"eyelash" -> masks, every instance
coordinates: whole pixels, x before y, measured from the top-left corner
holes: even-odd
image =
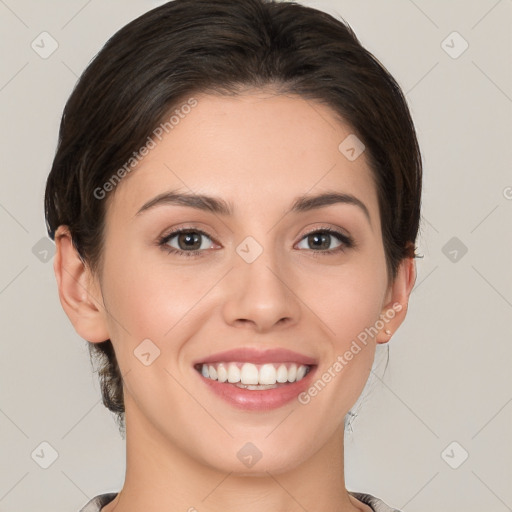
[[[355,247],[355,243],[352,238],[340,232],[329,227],[321,227],[304,234],[300,241],[313,234],[324,233],[328,233],[340,241],[341,245],[336,248],[323,251],[321,250],[310,250],[313,256],[317,257],[321,255],[333,255]],[[174,254],[188,257],[199,256],[206,251],[204,250],[200,250],[184,251],[167,245],[169,241],[177,235],[184,233],[196,233],[205,236],[213,241],[215,240],[207,233],[199,229],[193,228],[181,228],[159,238],[158,245],[169,254]]]

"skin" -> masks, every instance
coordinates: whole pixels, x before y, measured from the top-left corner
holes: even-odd
[[[404,319],[416,274],[415,259],[404,259],[393,283],[387,277],[376,189],[364,154],[350,162],[337,148],[352,130],[324,105],[297,97],[280,95],[268,90],[248,90],[237,96],[197,95],[198,105],[124,178],[108,199],[102,274],[96,275],[78,258],[65,225],[59,228],[56,239],[55,269],[61,303],[79,335],[93,344],[111,338],[124,379],[127,437],[127,464],[125,484],[117,498],[102,510],[108,512],[165,511],[262,511],[370,511],[369,507],[349,495],[344,485],[343,436],[344,417],[357,400],[369,376],[377,343],[386,343]],[[283,347],[314,357],[319,361],[318,376],[328,369],[366,327],[371,326],[397,302],[403,307],[306,406],[294,401],[270,412],[241,411],[218,398],[199,380],[191,362],[212,353],[242,346],[261,348]],[[161,205],[136,216],[140,206],[161,193],[178,188],[182,191],[213,195],[232,203],[235,211],[232,217],[175,205]],[[202,239],[202,255],[189,257],[172,254],[157,245],[159,237],[178,227],[197,228],[209,233]],[[301,213],[286,213],[297,196],[334,190],[355,195],[368,207],[370,222],[359,207],[349,204],[336,204]],[[357,246],[328,256],[309,242],[307,234],[327,226],[352,236]],[[246,263],[235,250],[248,235],[254,238],[264,251],[253,263]],[[160,356],[147,367],[134,356],[134,350],[147,337],[159,348]],[[262,452],[261,460],[249,469],[235,455],[249,441]],[[335,237],[327,238],[328,249],[341,245]],[[177,236],[169,243],[186,251]]]

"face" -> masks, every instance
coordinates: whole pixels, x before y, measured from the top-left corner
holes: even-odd
[[[98,283],[105,306],[103,317],[123,375],[128,430],[143,431],[164,450],[183,453],[205,466],[242,473],[281,472],[299,465],[338,436],[346,414],[361,393],[372,366],[376,342],[371,329],[391,307],[376,189],[364,152],[357,158],[339,146],[352,132],[328,107],[296,97],[253,91],[234,97],[196,95],[197,105],[154,145],[135,170],[124,177],[110,197],[107,209],[102,273]],[[203,207],[212,201],[195,201],[196,207],[172,199],[170,193],[212,197],[227,210]],[[244,389],[228,380],[236,380],[238,371],[246,382],[281,379],[270,389]],[[256,449],[245,443],[252,443],[263,457],[252,469],[242,458]],[[325,194],[340,194],[337,201],[312,203],[307,200]],[[308,373],[297,382],[292,365],[305,365]],[[201,363],[207,361],[208,377],[202,375]],[[218,382],[226,376],[217,363],[224,363],[228,382]],[[243,352],[217,355],[242,348]]]

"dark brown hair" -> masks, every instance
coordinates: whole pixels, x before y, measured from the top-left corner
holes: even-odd
[[[414,126],[404,96],[395,80],[371,53],[364,49],[348,25],[321,11],[292,2],[259,0],[174,0],[150,11],[126,25],[109,39],[81,76],[65,106],[60,127],[58,146],[46,187],[45,212],[49,236],[53,239],[59,225],[69,225],[73,243],[84,263],[100,275],[106,200],[101,200],[96,192],[130,159],[173,108],[196,93],[236,94],[247,88],[271,86],[282,94],[295,94],[327,105],[348,124],[366,147],[365,155],[371,167],[377,188],[384,246],[389,278],[394,279],[400,261],[406,257],[414,257],[420,218],[422,164]],[[90,351],[101,361],[100,378],[104,405],[116,414],[120,425],[124,430],[124,410],[122,380],[111,341],[89,344]]]

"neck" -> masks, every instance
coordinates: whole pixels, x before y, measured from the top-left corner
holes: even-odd
[[[127,402],[126,413],[126,472],[124,486],[116,498],[103,508],[101,512],[160,512],[164,510],[168,512],[233,512],[241,510],[245,512],[257,512],[264,510],[275,512],[300,512],[307,511],[351,512],[372,510],[348,494],[344,481],[344,468],[343,423],[323,447],[311,457],[291,470],[279,473],[263,471],[257,475],[234,472],[224,472],[195,460],[164,437],[138,414],[132,415]]]

